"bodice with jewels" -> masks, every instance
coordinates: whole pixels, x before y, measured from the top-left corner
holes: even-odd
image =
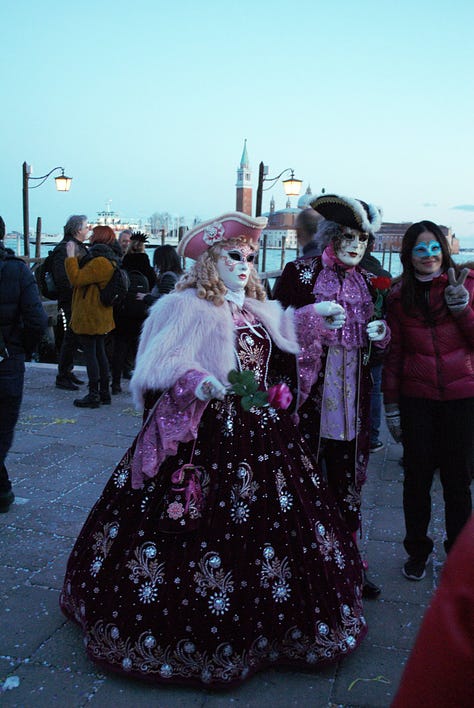
[[[268,388],[268,369],[270,358],[272,351],[272,342],[268,333],[261,323],[257,321],[252,321],[253,318],[245,313],[241,313],[237,320],[234,316],[236,331],[236,356],[240,370],[253,370],[255,378],[260,388],[264,389]]]

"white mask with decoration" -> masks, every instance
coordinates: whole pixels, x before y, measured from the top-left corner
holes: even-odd
[[[256,254],[252,248],[244,244],[238,246],[234,246],[227,249],[223,247],[217,260],[216,266],[220,278],[228,290],[234,292],[243,292],[249,280],[250,273]]]
[[[336,254],[337,258],[346,265],[351,266],[355,266],[359,264],[363,257],[368,244],[368,235],[365,233],[349,229],[345,229],[343,237]]]

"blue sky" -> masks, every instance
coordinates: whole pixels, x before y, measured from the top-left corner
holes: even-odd
[[[188,219],[210,217],[235,208],[236,171],[246,137],[255,193],[259,160],[268,164],[270,177],[289,167],[317,194],[321,188],[381,205],[386,221],[413,221],[425,218],[451,226],[459,237],[474,240],[474,41],[474,4],[469,0],[396,0],[341,0],[337,3],[303,0],[294,4],[277,0],[185,0],[174,2],[159,0],[83,0],[76,4],[47,0],[1,0],[2,44],[0,78],[1,113],[0,210],[9,230],[22,230],[21,165],[26,160],[39,176],[60,164],[73,179],[70,194],[57,194],[52,178],[30,194],[30,223],[42,215],[44,232],[58,233],[70,213],[86,213],[91,220],[107,203],[124,218],[146,218],[158,210]],[[264,194],[264,211],[272,195],[280,209],[286,200],[279,184]]]

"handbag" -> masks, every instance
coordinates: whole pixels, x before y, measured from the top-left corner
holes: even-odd
[[[196,443],[195,439],[192,451],[190,462],[183,465],[171,474],[170,481],[170,486],[163,496],[157,527],[160,532],[170,534],[181,534],[196,531],[200,526],[205,508],[209,491],[209,475],[202,466],[197,466],[192,463]]]

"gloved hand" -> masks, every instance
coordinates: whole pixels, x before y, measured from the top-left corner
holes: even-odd
[[[366,330],[369,340],[376,342],[377,341],[381,341],[385,338],[387,331],[387,326],[384,320],[374,320],[369,322],[366,328]]]
[[[385,404],[385,413],[387,425],[391,435],[395,442],[399,443],[402,442],[402,434],[400,418],[400,412],[398,404]]]
[[[195,389],[195,396],[202,401],[206,401],[215,398],[222,400],[224,399],[226,393],[226,389],[214,376],[210,375],[202,380]]]
[[[325,328],[329,330],[335,330],[344,326],[346,315],[344,308],[336,302],[328,301],[323,301],[314,304],[315,312],[322,317]]]
[[[464,283],[469,272],[468,268],[463,268],[457,279],[453,268],[448,268],[448,277],[449,285],[445,287],[444,296],[447,305],[451,312],[455,314],[463,311],[469,302],[469,291],[464,287]]]

